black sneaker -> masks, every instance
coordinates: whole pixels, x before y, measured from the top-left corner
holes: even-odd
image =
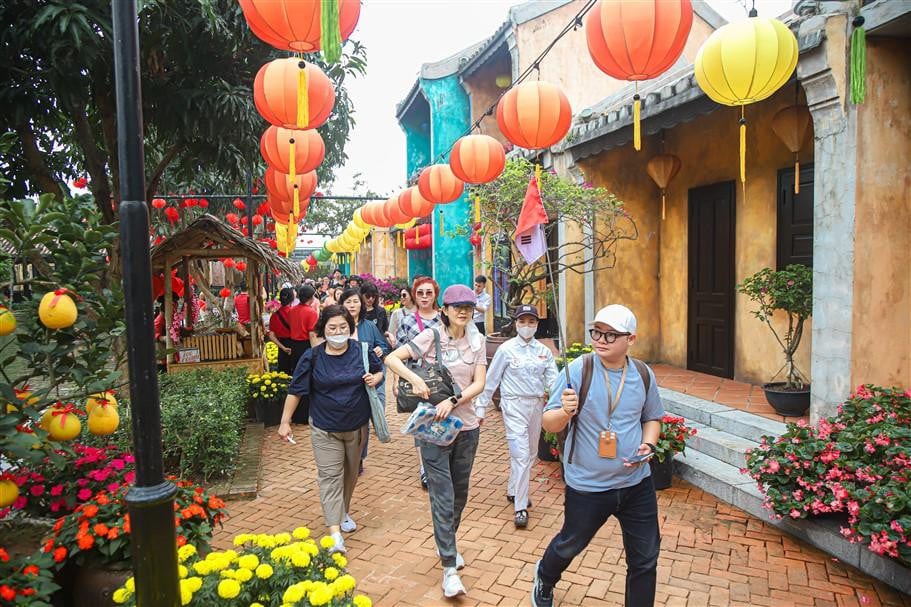
[[[426,490],[428,489],[428,478],[426,472],[421,472],[420,479],[421,484],[423,489]]]
[[[515,517],[514,522],[516,528],[523,528],[527,527],[528,523],[528,515],[527,510],[522,510],[515,513]]]
[[[532,607],[553,607],[553,587],[545,584],[539,579],[539,573],[540,559],[535,566],[534,584],[531,594],[531,603]]]

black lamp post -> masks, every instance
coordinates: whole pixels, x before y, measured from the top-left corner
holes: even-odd
[[[150,248],[149,243],[149,211],[145,199],[144,162],[137,11],[135,0],[112,0],[118,148],[120,175],[120,239],[125,307],[136,482],[127,495],[131,524],[132,561],[138,605],[145,607],[178,607],[180,603],[173,504],[177,487],[164,479],[162,458],[159,397],[153,328]]]

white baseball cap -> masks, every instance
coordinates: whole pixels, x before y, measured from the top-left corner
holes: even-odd
[[[611,304],[600,309],[593,320],[590,325],[598,323],[607,324],[617,331],[635,335],[637,328],[637,321],[635,316],[631,310],[623,305],[615,304]]]

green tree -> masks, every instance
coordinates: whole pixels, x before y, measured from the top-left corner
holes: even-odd
[[[356,199],[338,199],[314,197],[311,201],[307,214],[304,221],[306,231],[333,237],[340,235],[348,225],[353,215],[354,211],[365,204],[366,200]],[[351,191],[353,195],[362,197],[381,198],[378,194],[366,187],[366,183],[361,173],[355,173],[352,179]]]
[[[5,110],[0,117],[0,132],[16,132],[16,145],[7,153],[0,154],[0,169],[11,178],[10,197],[49,193],[63,199],[65,177],[84,174],[104,220],[112,222],[116,214],[109,201],[118,201],[119,189],[110,1],[104,0],[8,0],[0,4],[0,19],[6,25],[0,32],[0,76],[6,85],[0,91],[0,102]],[[146,0],[140,2],[139,21],[148,198],[156,191],[185,188],[244,191],[248,172],[263,169],[257,143],[266,125],[253,107],[252,86],[257,69],[268,60],[285,55],[253,37],[236,0]],[[336,86],[337,100],[332,119],[320,129],[327,146],[327,158],[320,170],[321,182],[330,183],[333,169],[346,160],[344,150],[355,115],[344,84],[346,78],[363,74],[367,66],[364,46],[349,40],[340,63],[327,67],[317,55],[304,57],[320,65]]]

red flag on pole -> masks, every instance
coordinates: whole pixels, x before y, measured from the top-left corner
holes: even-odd
[[[536,177],[532,175],[525,197],[514,236],[514,240],[517,248],[529,265],[542,257],[546,252],[546,240],[543,226],[549,221],[544,207]]]

